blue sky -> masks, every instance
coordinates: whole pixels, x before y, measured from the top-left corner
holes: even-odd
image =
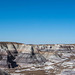
[[[75,43],[75,0],[0,0],[0,41],[19,42],[27,44],[58,44],[65,43],[63,44],[70,43]]]

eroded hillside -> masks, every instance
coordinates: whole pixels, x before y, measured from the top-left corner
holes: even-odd
[[[28,75],[40,75],[38,74],[45,75],[75,75],[75,44],[48,44],[34,45],[32,44],[28,45],[20,43],[8,42],[0,42],[0,68],[6,70],[4,71],[8,71],[11,75],[15,74],[13,75],[19,74],[26,75],[30,74]],[[7,63],[8,58],[7,58],[10,54],[11,52],[11,55],[15,57],[15,59],[11,61],[15,62],[17,62],[15,63],[19,66],[12,68],[13,67],[9,67],[12,69],[8,69],[8,64],[9,60]]]

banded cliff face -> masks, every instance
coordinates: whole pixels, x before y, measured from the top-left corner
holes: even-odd
[[[30,53],[31,51],[31,47],[34,46],[35,51],[37,52],[36,49],[37,46],[31,45],[26,45],[22,43],[9,42],[0,42],[0,52],[5,53],[6,53],[7,49],[8,50],[12,52],[15,50],[16,50],[20,53]]]
[[[20,66],[19,71],[18,71],[19,73],[23,73],[22,70],[24,71],[24,68],[29,67],[27,69],[30,69],[30,70],[37,70],[38,69],[38,70],[46,70],[47,72],[49,72],[49,75],[51,73],[51,75],[58,75],[59,74],[59,75],[66,75],[62,73],[66,73],[66,74],[69,75],[67,74],[68,72],[73,72],[75,74],[74,70],[75,71],[74,67],[75,68],[75,44],[41,44],[41,45],[33,45],[33,44],[23,44],[23,43],[15,43],[15,42],[0,42],[0,56],[4,57],[1,59],[1,57],[0,58],[1,60],[0,60],[0,68],[9,68],[7,67],[7,62],[6,61],[7,61],[7,52],[9,50],[13,55],[15,55],[15,51],[17,51],[18,52],[15,60],[17,64]],[[34,55],[32,55],[32,51],[34,52]],[[16,71],[15,69],[13,73],[15,73]],[[9,71],[11,73],[12,71]],[[32,47],[34,48],[32,49]],[[65,71],[65,69],[67,70]],[[33,64],[35,64],[33,65]],[[3,66],[5,66],[3,67]],[[26,71],[26,69],[25,70]],[[66,72],[67,71],[67,73]],[[72,75],[72,73],[71,74]],[[13,75],[13,74],[12,75]],[[35,75],[35,74],[34,74]],[[38,74],[37,75],[38,75]]]
[[[31,47],[33,47],[34,51],[34,53],[38,53],[44,56],[45,58],[45,56],[49,56],[51,53],[51,55],[54,54],[61,52],[63,52],[61,53],[65,52],[63,53],[68,52],[72,50],[72,52],[75,52],[75,44],[44,44],[38,45],[28,44],[30,45],[26,44],[28,45],[22,43],[10,42],[0,42],[0,54],[7,54],[6,50],[7,51],[8,50],[12,52],[17,51],[19,52],[17,53],[30,53],[30,55],[32,51]]]
[[[30,53],[31,51],[31,47],[33,46],[35,54],[36,53],[38,53],[38,51],[52,51],[62,49],[60,50],[66,49],[66,50],[70,49],[74,50],[75,48],[75,44],[45,44],[37,45],[29,44],[31,45],[26,44],[28,45],[22,43],[10,42],[0,42],[0,52],[2,52],[6,53],[6,50],[8,50],[12,52],[12,51],[16,50],[20,53]]]

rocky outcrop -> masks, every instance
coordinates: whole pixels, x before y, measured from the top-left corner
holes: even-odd
[[[74,67],[75,69],[75,44],[50,44],[38,45],[34,45],[32,44],[28,45],[20,43],[8,42],[1,42],[0,45],[0,67],[8,70],[7,58],[8,52],[9,50],[11,53],[15,58],[15,60],[14,60],[18,65],[19,66],[14,68],[18,68],[17,70],[13,69],[10,70],[12,71],[8,71],[13,75],[12,72],[17,74],[19,73],[23,73],[23,75],[25,71],[26,72],[31,71],[31,73],[36,70],[41,70],[45,71],[46,74],[57,75],[63,75],[69,74],[64,71],[68,70],[66,71],[69,72],[71,72],[70,75],[75,74],[74,70],[75,71]]]

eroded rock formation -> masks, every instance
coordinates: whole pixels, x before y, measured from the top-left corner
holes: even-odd
[[[68,72],[72,72],[68,74],[73,75],[73,74],[75,75],[75,44],[53,44],[37,45],[32,45],[34,44],[28,45],[20,43],[8,42],[0,42],[0,68],[8,69],[7,58],[8,55],[10,55],[6,52],[8,51],[12,52],[11,53],[15,58],[15,60],[14,60],[18,65],[18,67],[16,67],[13,69],[9,70],[9,72],[13,75],[13,74],[14,73],[18,73],[16,74],[20,73],[25,74],[29,71],[31,71],[30,73],[34,74],[36,73],[33,71],[37,70],[37,72],[41,70],[44,70],[43,71],[43,72],[41,71],[42,73],[45,72],[44,73],[48,75],[48,74],[55,75],[68,75],[67,71]],[[17,70],[14,69],[17,68]],[[38,73],[36,74],[37,75],[38,75]],[[13,73],[11,72],[13,71]]]

